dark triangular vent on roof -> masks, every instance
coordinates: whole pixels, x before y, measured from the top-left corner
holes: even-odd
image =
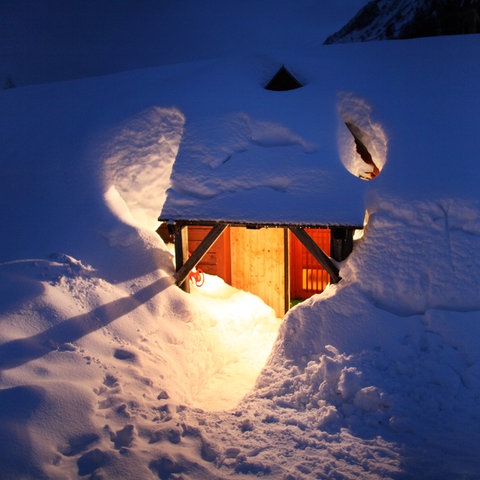
[[[295,89],[299,88],[303,86],[286,68],[285,66],[282,66],[264,88],[268,90],[277,91],[286,91]]]

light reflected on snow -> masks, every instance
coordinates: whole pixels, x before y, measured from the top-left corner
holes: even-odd
[[[166,191],[170,184],[170,176],[183,134],[185,119],[183,113],[174,108],[151,107],[126,122],[119,129],[109,141],[104,158],[104,188],[107,193],[105,198],[112,211],[120,218],[128,224],[151,230],[158,226],[157,218],[166,197]]]
[[[192,392],[195,406],[208,410],[222,410],[232,408],[254,387],[256,380],[270,353],[281,322],[271,307],[267,306],[262,300],[254,295],[230,286],[217,276],[205,275],[205,283],[200,287],[191,286],[191,297],[209,320],[204,330],[207,342],[213,351],[210,352],[211,374],[205,382],[196,386],[198,392]]]

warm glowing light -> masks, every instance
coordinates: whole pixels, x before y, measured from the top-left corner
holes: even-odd
[[[232,408],[252,389],[261,370],[265,364],[277,335],[281,320],[275,316],[275,312],[258,297],[230,286],[217,276],[205,275],[205,281],[202,287],[191,286],[191,294],[198,307],[204,311],[204,317],[209,319],[208,327],[204,330],[210,349],[211,375],[202,385],[198,385],[194,400],[196,406],[208,410],[219,410]]]

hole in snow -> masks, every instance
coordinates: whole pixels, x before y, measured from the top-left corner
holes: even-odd
[[[266,90],[277,91],[287,91],[297,89],[303,87],[302,83],[300,83],[290,71],[283,65],[281,67],[264,87]]]
[[[376,177],[381,171],[386,163],[387,149],[387,138],[382,126],[372,120],[371,115],[372,108],[365,100],[357,97],[350,93],[341,93],[338,110],[341,121],[338,130],[338,139],[340,158],[346,169],[355,176],[364,180],[370,180]]]

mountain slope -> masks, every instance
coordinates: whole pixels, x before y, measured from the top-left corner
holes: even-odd
[[[420,37],[443,35],[480,33],[480,0],[372,0],[359,11],[356,16],[341,29],[326,39],[325,44],[339,43],[355,41],[364,41],[394,39],[402,39]]]

